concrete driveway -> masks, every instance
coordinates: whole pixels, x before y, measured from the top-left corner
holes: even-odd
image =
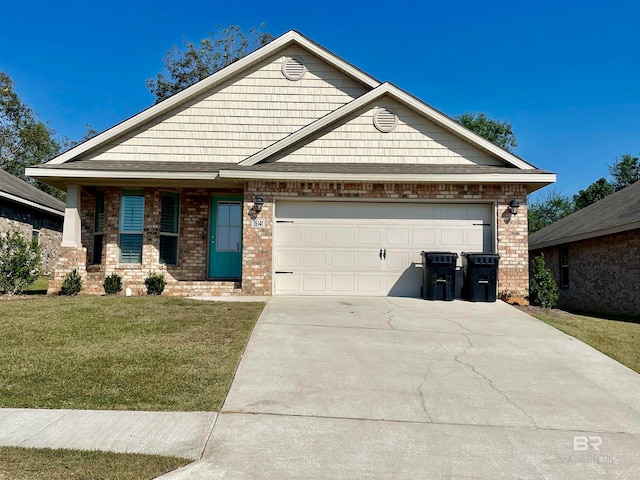
[[[640,376],[584,344],[503,303],[432,302],[403,298],[311,298],[275,297],[270,300],[254,332],[207,447],[204,460],[162,478],[256,478],[421,479],[502,478],[507,479],[640,478]]]

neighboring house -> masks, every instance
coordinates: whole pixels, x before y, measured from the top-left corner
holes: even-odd
[[[555,181],[555,174],[544,172],[466,129],[453,120],[392,84],[382,83],[293,30],[251,54],[185,90],[123,122],[41,166],[27,170],[30,176],[68,190],[63,241],[52,289],[57,289],[64,274],[74,267],[84,274],[86,291],[102,292],[103,276],[116,271],[136,294],[142,291],[144,278],[152,272],[166,273],[168,295],[419,295],[421,250],[498,252],[501,256],[499,290],[509,290],[515,299],[528,295],[527,194]],[[509,202],[520,202],[520,214],[510,215]]]
[[[544,252],[546,264],[551,270],[558,285],[560,296],[558,307],[579,311],[615,314],[640,315],[640,181],[617,192],[530,235],[529,244],[531,258]]]
[[[41,269],[44,274],[48,275],[52,274],[55,261],[56,249],[61,243],[65,204],[19,178],[0,169],[0,234],[13,230],[18,230],[29,240],[37,237],[41,250],[42,263]]]

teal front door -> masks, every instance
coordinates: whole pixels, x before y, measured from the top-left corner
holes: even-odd
[[[243,201],[241,196],[226,196],[224,197],[213,197],[211,203],[211,213],[208,277],[215,279],[240,279],[242,275],[242,219]]]

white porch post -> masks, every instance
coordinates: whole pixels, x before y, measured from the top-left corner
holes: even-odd
[[[74,247],[78,248],[82,247],[81,238],[80,200],[80,188],[77,184],[67,185],[67,191],[65,213],[63,227],[63,233],[61,245],[63,247]]]

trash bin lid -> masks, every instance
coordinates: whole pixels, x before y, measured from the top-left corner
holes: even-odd
[[[500,254],[490,253],[482,253],[462,252],[462,255],[468,264],[473,265],[497,265],[500,258]]]
[[[422,251],[421,254],[425,262],[429,264],[439,263],[442,264],[447,264],[456,263],[457,257],[458,259],[458,254],[454,252],[428,252]]]

